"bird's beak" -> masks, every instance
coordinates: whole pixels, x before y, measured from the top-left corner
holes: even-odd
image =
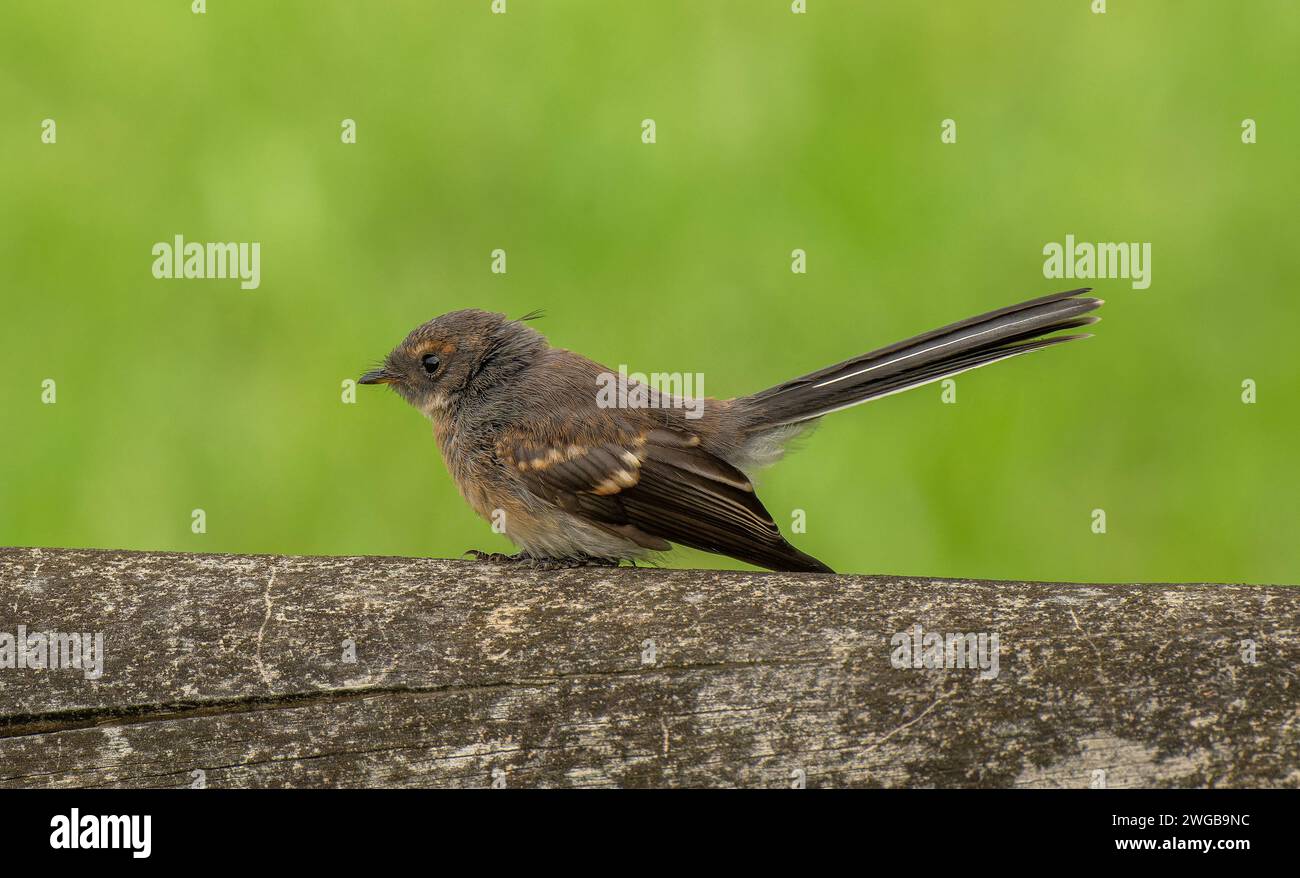
[[[383,384],[389,384],[396,380],[396,376],[389,372],[384,368],[378,368],[365,373],[359,378],[357,383],[362,385]]]

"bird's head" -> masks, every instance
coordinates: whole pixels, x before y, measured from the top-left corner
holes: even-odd
[[[546,346],[545,338],[523,322],[537,315],[531,314],[517,320],[508,319],[502,314],[473,309],[446,313],[417,327],[385,358],[381,365],[358,378],[358,384],[386,384],[401,395],[414,407],[432,419],[453,410],[465,399],[495,387],[529,365]]]

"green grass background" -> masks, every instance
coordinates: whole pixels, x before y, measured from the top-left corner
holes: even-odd
[[[0,8],[0,444],[0,544],[201,551],[454,556],[467,548],[508,549],[457,497],[422,418],[388,391],[360,387],[355,406],[340,402],[340,382],[384,354],[415,324],[454,308],[549,312],[538,326],[554,342],[615,366],[704,373],[710,395],[739,395],[949,321],[1071,285],[1042,278],[1042,246],[1072,233],[1081,240],[1152,242],[1151,289],[1101,280],[1104,320],[1095,339],[961,376],[954,406],[932,386],[835,415],[759,486],[786,533],[795,507],[808,514],[798,545],[843,571],[1081,580],[1300,581],[1296,244],[1300,6],[1289,1],[1111,0],[1107,15],[1091,14],[1088,2],[810,2],[807,15],[791,15],[788,0],[626,3],[511,0],[503,17],[474,2],[212,1],[196,16],[186,0],[88,3],[65,0],[6,0]],[[261,241],[262,288],[244,292],[235,281],[155,281],[149,248],[178,234],[194,241]],[[679,550],[669,564],[740,567],[740,563]],[[790,250],[808,250],[808,274],[790,273]],[[489,253],[505,248],[509,274],[491,275]],[[357,120],[358,143],[340,143],[341,119]],[[57,120],[58,144],[39,142],[43,118]],[[1259,143],[1242,145],[1240,123],[1257,119]],[[940,144],[942,119],[957,120],[958,143]],[[58,404],[41,404],[42,379],[57,380]],[[641,144],[640,121],[656,119],[658,143]],[[191,534],[191,509],[207,511],[207,534]],[[1258,382],[1258,404],[1240,402],[1244,378]],[[1092,509],[1106,509],[1108,533],[1091,532]]]

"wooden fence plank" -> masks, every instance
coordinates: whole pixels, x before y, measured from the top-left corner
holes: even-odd
[[[791,786],[1300,786],[1300,589],[1288,586],[1210,585],[1092,585],[644,569],[537,571],[473,562],[393,558],[244,556],[0,548],[0,786]],[[894,635],[927,632],[997,635],[997,669],[895,667]],[[14,638],[36,632],[101,633],[104,670],[4,667],[4,637]]]

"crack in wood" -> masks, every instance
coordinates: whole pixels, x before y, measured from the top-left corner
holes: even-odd
[[[122,726],[269,710],[291,709],[388,696],[430,696],[552,686],[568,681],[663,675],[682,675],[704,671],[721,671],[762,667],[791,667],[834,663],[828,660],[810,659],[705,663],[686,665],[664,665],[579,673],[560,673],[547,677],[512,679],[466,685],[454,684],[431,686],[372,686],[266,696],[252,696],[191,702],[156,703],[38,713],[0,715],[0,739],[50,734],[87,728]]]

